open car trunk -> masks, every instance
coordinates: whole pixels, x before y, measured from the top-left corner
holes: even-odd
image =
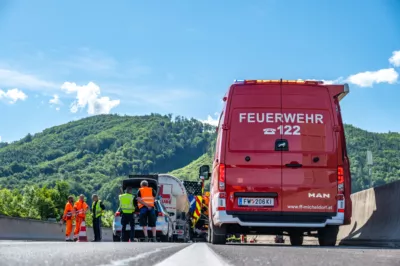
[[[129,186],[130,186],[135,190],[134,192],[135,194],[140,187],[140,183],[144,180],[146,180],[148,183],[149,187],[153,188],[156,192],[158,194],[159,187],[158,182],[158,176],[156,175],[129,175],[129,179],[126,179],[122,181],[122,187],[124,191]]]

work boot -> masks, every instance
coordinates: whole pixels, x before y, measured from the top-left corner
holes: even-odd
[[[148,236],[145,236],[145,242],[149,242]]]
[[[155,238],[154,236],[152,242],[157,242],[156,236]]]

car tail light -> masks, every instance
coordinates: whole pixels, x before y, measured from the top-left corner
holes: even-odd
[[[337,196],[338,208],[338,212],[340,213],[344,213],[345,208],[344,205],[344,196],[345,195],[341,194]]]
[[[116,212],[115,215],[115,217],[120,217],[120,212]]]
[[[226,180],[225,171],[225,164],[220,164],[219,167],[218,178],[219,176],[218,181],[219,182],[218,185],[219,191],[225,191],[225,178]]]
[[[219,192],[218,195],[218,201],[217,210],[220,211],[225,211],[226,209],[226,193],[224,192]]]
[[[337,175],[338,190],[338,194],[344,194],[344,170],[342,166],[338,166]]]
[[[164,213],[160,212],[158,212],[158,216],[163,217],[164,217]]]
[[[344,184],[344,171],[343,166],[338,166],[337,173],[338,192],[337,199],[337,212],[340,213],[344,213],[345,209],[345,203],[344,193],[345,189]]]

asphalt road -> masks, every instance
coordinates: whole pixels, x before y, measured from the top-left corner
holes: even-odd
[[[354,266],[385,265],[400,265],[400,249],[386,249],[346,247],[324,248],[313,246],[293,247],[285,245],[260,245],[256,244],[215,246],[203,243],[190,244],[164,243],[73,243],[51,242],[23,242],[1,241],[0,246],[0,265],[80,265],[139,265],[143,266],[152,265],[174,266],[185,265],[192,266],[203,265],[211,265],[215,266],[222,265],[294,265],[298,266],[329,265],[350,265]]]
[[[287,245],[279,245],[273,244],[271,245],[238,245],[212,246],[211,249],[219,256],[231,265],[271,265],[284,266],[288,265],[303,266],[331,266],[336,265],[340,266],[347,265],[357,266],[396,265],[400,265],[400,249],[380,249],[376,248],[344,247],[338,246],[331,248],[325,248],[313,245],[309,246],[294,247]]]

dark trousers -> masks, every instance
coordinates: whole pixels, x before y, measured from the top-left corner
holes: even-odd
[[[96,241],[101,241],[102,237],[101,226],[101,217],[97,217],[99,218],[93,218],[93,223],[94,239]]]
[[[121,220],[122,229],[121,238],[121,242],[124,242],[126,233],[126,225],[129,224],[131,229],[130,232],[130,237],[129,237],[132,243],[134,241],[135,225],[134,214],[128,214],[122,213]]]

